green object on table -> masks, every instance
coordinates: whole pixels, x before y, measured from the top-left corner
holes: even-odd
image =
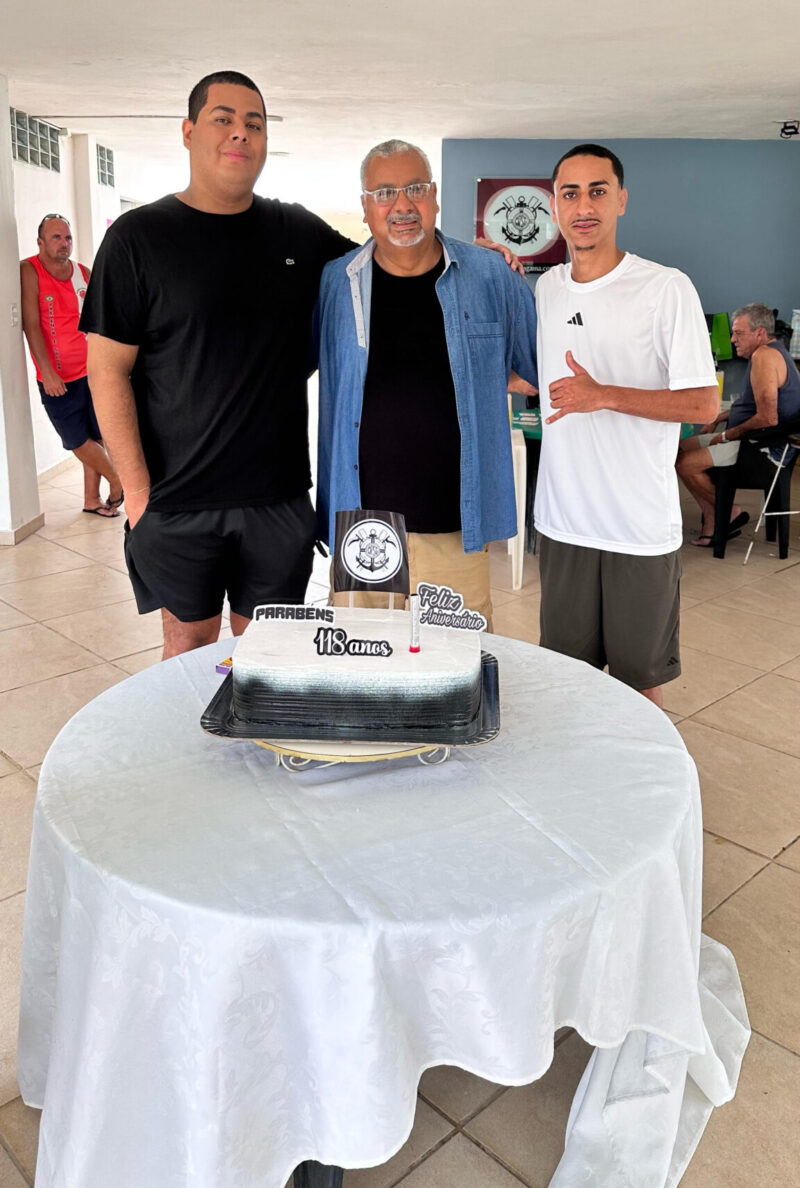
[[[732,358],[732,345],[730,335],[730,324],[727,312],[713,314],[711,334],[711,347],[717,360],[728,360]]]
[[[542,421],[540,409],[517,410],[512,415],[511,424],[512,429],[521,429],[527,439],[542,440]],[[699,426],[682,422],[680,435],[681,439],[688,437],[699,431]]]
[[[516,410],[512,415],[511,422],[512,429],[521,429],[527,439],[542,440],[542,424],[541,413],[539,409]]]

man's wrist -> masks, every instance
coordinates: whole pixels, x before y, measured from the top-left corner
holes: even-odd
[[[614,411],[619,411],[619,403],[618,398],[620,390],[618,387],[610,385],[600,385],[601,391],[601,408]]]

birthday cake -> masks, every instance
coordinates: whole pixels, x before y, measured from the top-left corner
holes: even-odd
[[[482,666],[479,632],[429,624],[423,626],[419,650],[411,651],[411,617],[408,611],[351,609],[311,606],[260,606],[238,643],[233,657],[231,707],[235,720],[262,730],[262,736],[319,739],[432,741],[457,744],[474,736],[481,706]]]

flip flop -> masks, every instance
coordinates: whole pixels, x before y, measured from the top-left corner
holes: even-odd
[[[739,530],[745,526],[749,522],[750,518],[749,514],[743,511],[731,521],[730,521],[728,529],[728,539],[731,539],[733,535],[740,535]]]
[[[111,509],[117,508],[123,503],[124,499],[124,491],[121,491],[119,498],[113,500],[109,498],[106,501],[106,506]]]
[[[82,508],[84,514],[92,514],[100,516],[102,518],[114,518],[119,517],[120,512],[112,509],[108,515],[108,504],[102,504],[95,508]]]

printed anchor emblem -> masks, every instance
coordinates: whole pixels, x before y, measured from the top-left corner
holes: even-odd
[[[368,533],[362,531],[358,533],[359,541],[357,559],[357,565],[361,568],[373,573],[389,566],[388,546],[395,543],[389,539],[389,532],[383,532],[379,535],[373,527]]]

